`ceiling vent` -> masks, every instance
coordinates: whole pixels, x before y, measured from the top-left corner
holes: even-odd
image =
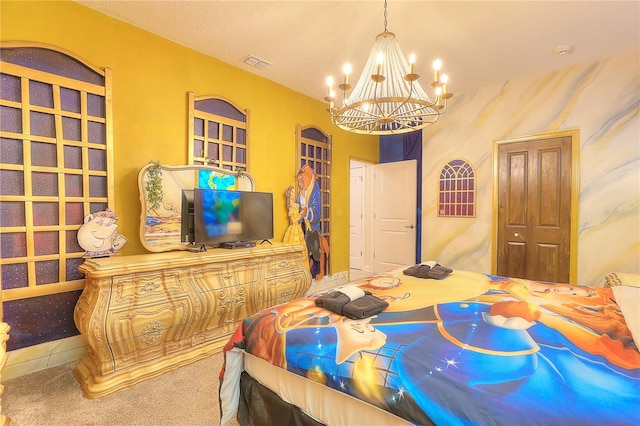
[[[254,55],[250,54],[240,60],[244,63],[248,65],[259,69],[263,69],[270,65],[271,65],[271,63]]]

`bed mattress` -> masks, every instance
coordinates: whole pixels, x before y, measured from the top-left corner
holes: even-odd
[[[399,426],[412,424],[388,412],[318,383],[274,366],[262,359],[245,353],[244,358],[244,370],[261,384],[276,393],[282,400],[299,408],[305,413],[319,422],[326,425],[366,425],[370,426],[395,425]]]

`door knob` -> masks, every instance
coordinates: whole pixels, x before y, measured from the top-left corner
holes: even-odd
[[[416,226],[412,224],[410,225],[405,225],[405,229],[406,228],[414,229],[415,227]]]

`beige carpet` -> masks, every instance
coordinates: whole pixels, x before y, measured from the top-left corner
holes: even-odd
[[[98,399],[85,399],[72,373],[76,363],[70,363],[9,380],[3,382],[5,389],[2,399],[2,413],[11,419],[11,426],[78,425],[112,426],[129,425],[135,426],[158,425],[174,426],[219,425],[218,377],[222,361],[222,353],[210,357]],[[234,419],[233,425],[238,426]]]

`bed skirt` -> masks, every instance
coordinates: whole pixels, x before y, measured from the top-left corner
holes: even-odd
[[[241,394],[237,417],[238,422],[243,426],[280,426],[285,425],[308,426],[323,426],[323,424],[317,421],[305,413],[297,407],[284,401],[275,393],[259,383],[246,372],[242,372],[240,382],[241,390]]]

